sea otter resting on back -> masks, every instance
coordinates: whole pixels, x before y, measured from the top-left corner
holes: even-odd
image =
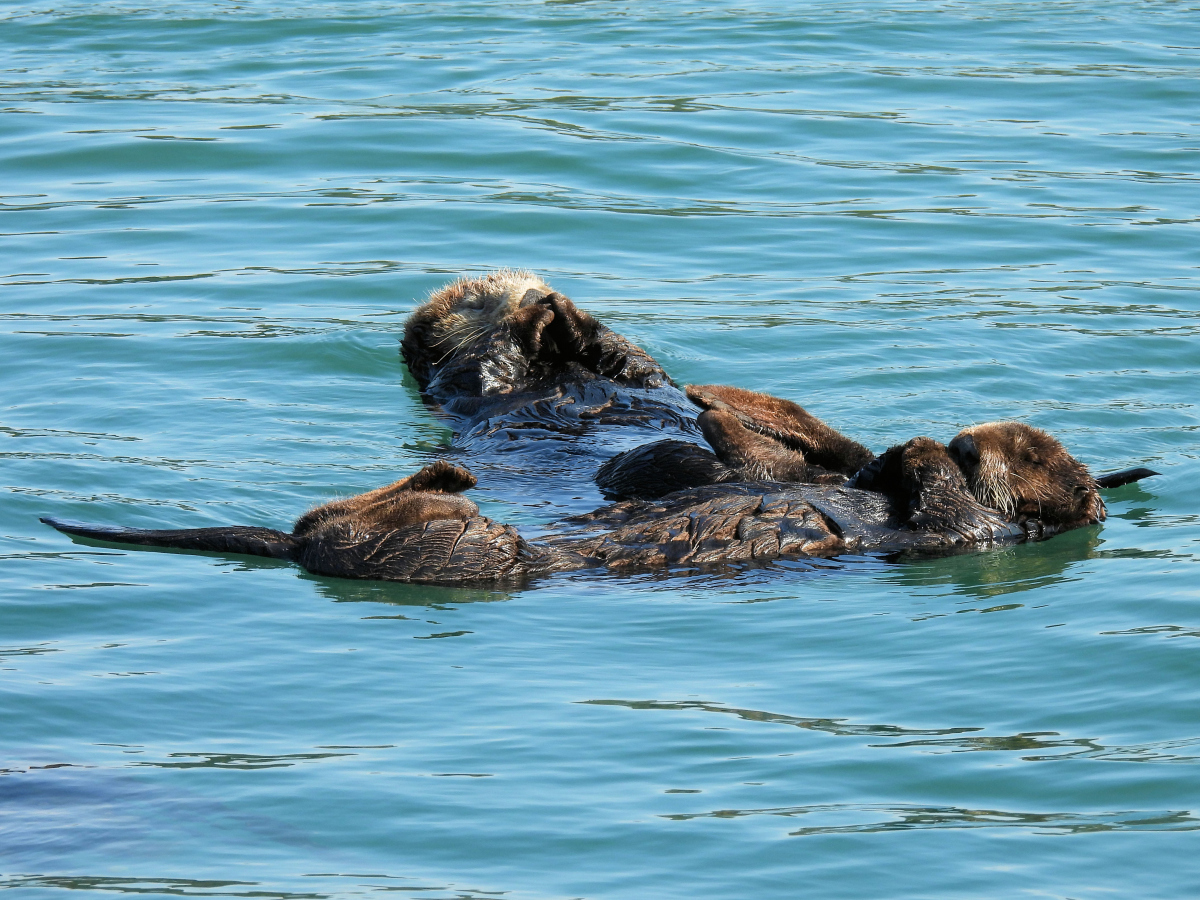
[[[474,475],[443,460],[387,487],[319,507],[298,519],[291,533],[256,527],[142,530],[43,520],[70,534],[123,543],[292,559],[312,572],[343,577],[438,583],[521,579],[554,571],[599,567],[622,570],[876,552],[942,553],[1045,537],[1105,518],[1098,490],[1155,473],[1136,469],[1095,480],[1054,438],[1022,423],[994,423],[965,429],[946,446],[924,436],[894,447],[878,457],[788,401],[724,386],[691,387],[688,394],[704,410],[693,425],[691,406],[650,357],[532,277],[505,272],[493,278],[454,283],[413,314],[406,329],[403,352],[425,392],[467,425],[467,443],[554,447],[604,425],[628,426],[635,436],[668,428],[706,437],[716,453],[683,440],[662,441],[618,456],[605,465],[601,478],[613,493],[642,496],[561,521],[555,534],[538,544],[525,540],[513,527],[492,522],[459,493],[475,484]]]
[[[540,489],[564,496],[579,493],[581,473],[588,481],[599,464],[614,453],[666,436],[701,441],[696,409],[648,353],[605,326],[529,272],[505,270],[479,278],[459,280],[432,294],[407,320],[401,347],[403,357],[426,398],[451,419],[455,433],[454,447],[487,471],[490,485],[510,477],[514,470],[537,476]],[[667,479],[681,488],[689,483],[673,475]],[[705,472],[698,483],[708,483],[716,474]],[[711,467],[716,460],[701,460],[700,468]],[[529,485],[518,484],[515,493],[528,492]]]
[[[456,432],[455,449],[474,455],[477,465],[505,459],[488,481],[506,477],[515,465],[544,479],[566,476],[559,493],[578,492],[581,473],[589,476],[618,450],[642,448],[601,469],[597,482],[610,498],[652,498],[685,488],[733,481],[762,480],[838,483],[874,457],[866,448],[842,436],[794,404],[725,386],[689,387],[686,396],[647,353],[582,310],[529,272],[504,270],[479,278],[461,279],[433,293],[407,320],[402,345],[403,357],[426,398],[451,418]],[[670,443],[646,444],[674,434]],[[718,453],[697,446],[706,439]]]
[[[993,423],[962,431],[947,447],[929,438],[916,438],[886,451],[843,486],[738,481],[679,491],[657,501],[624,501],[563,522],[558,533],[541,542],[526,541],[513,527],[491,521],[459,493],[476,484],[469,472],[441,461],[387,487],[316,508],[299,519],[290,533],[255,527],[224,527],[180,530],[141,530],[43,519],[68,534],[115,542],[193,550],[251,554],[293,560],[318,575],[446,584],[519,580],[556,571],[601,567],[616,571],[768,561],[783,557],[827,557],[864,552],[938,554],[1048,537],[1060,531],[1104,519],[1099,483],[1050,436],[1019,423]],[[1140,470],[1115,476],[1116,484],[1149,473]],[[1002,504],[1003,509],[983,505],[980,495]]]

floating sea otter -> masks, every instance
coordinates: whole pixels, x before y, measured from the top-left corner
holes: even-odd
[[[1141,468],[1095,479],[1051,436],[1021,423],[995,423],[966,429],[947,447],[923,436],[892,448],[878,458],[788,401],[725,386],[692,387],[688,396],[707,409],[693,420],[694,409],[649,356],[531,276],[501,273],[474,281],[458,282],[437,294],[409,319],[403,344],[405,359],[426,393],[463,422],[463,442],[513,447],[544,444],[552,456],[581,435],[621,434],[670,429],[707,438],[716,453],[681,440],[663,441],[613,458],[599,478],[611,493],[639,497],[562,521],[551,537],[536,543],[485,517],[460,493],[477,483],[469,472],[442,460],[387,487],[316,508],[298,519],[291,533],[256,527],[147,530],[42,520],[69,534],[122,543],[291,559],[314,573],[354,578],[441,583],[522,579],[555,571],[604,567],[612,570],[717,564],[793,556],[828,557],[861,551],[939,553],[1045,537],[1105,518],[1098,490],[1154,474]]]
[[[615,453],[668,436],[702,442],[697,409],[649,354],[608,328],[529,272],[505,270],[474,279],[461,279],[434,293],[407,321],[401,347],[404,359],[427,400],[453,422],[455,449],[481,470],[490,489],[524,499],[533,486],[571,513],[595,507],[599,496],[582,497],[583,506],[569,501],[589,481],[599,465]],[[691,481],[675,472],[666,476],[670,489],[708,483],[725,471],[714,459],[697,461],[700,468]]]
[[[563,522],[560,531],[542,542],[527,542],[514,528],[480,516],[476,505],[459,494],[476,483],[467,470],[440,461],[390,486],[316,508],[299,519],[291,533],[256,527],[224,527],[178,530],[151,530],[87,525],[53,519],[42,520],[69,534],[121,543],[265,556],[295,561],[313,573],[343,577],[438,583],[517,580],[561,570],[605,567],[622,571],[673,566],[699,566],[790,557],[826,557],[865,552],[938,554],[1048,537],[1060,531],[1103,520],[1105,511],[1097,489],[1146,476],[1149,470],[1133,470],[1096,481],[1048,435],[1020,423],[997,423],[967,429],[948,448],[929,438],[918,438],[890,449],[841,486],[768,482],[732,482],[678,491],[656,501],[624,501]],[[993,500],[1004,509],[983,505],[977,495]]]

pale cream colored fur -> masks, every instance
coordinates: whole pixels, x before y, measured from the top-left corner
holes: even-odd
[[[431,346],[451,352],[470,343],[478,336],[516,311],[527,291],[534,289],[547,294],[552,290],[533,273],[523,270],[500,269],[478,278],[462,278],[431,294],[429,300],[413,313],[412,320],[423,319],[429,322],[432,332]]]

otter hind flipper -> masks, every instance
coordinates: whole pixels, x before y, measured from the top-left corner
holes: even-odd
[[[676,440],[663,440],[632,449],[610,458],[596,471],[595,482],[609,499],[655,499],[680,490],[735,480],[735,472],[726,465],[710,450],[688,442]]]
[[[70,535],[117,543],[187,550],[242,554],[281,559],[292,559],[297,551],[298,543],[294,536],[272,529],[253,526],[224,526],[190,529],[173,529],[159,530],[90,524],[51,517],[42,517],[40,521]]]
[[[1094,479],[1098,486],[1103,489],[1116,488],[1149,477],[1161,475],[1160,473],[1145,467],[1136,467],[1098,476]]]
[[[723,413],[735,418],[744,428],[765,436],[802,455],[809,465],[830,472],[849,476],[875,458],[870,450],[837,431],[799,405],[770,395],[724,385],[687,385],[686,395],[697,405],[706,410]]]

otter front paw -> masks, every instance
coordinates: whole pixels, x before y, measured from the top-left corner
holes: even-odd
[[[585,355],[595,342],[597,334],[602,326],[597,319],[580,309],[567,297],[556,291],[538,301],[553,311],[553,317],[550,327],[550,334],[560,354],[569,358],[578,358]]]
[[[413,491],[452,493],[459,493],[476,486],[477,480],[473,474],[466,469],[443,460],[438,460],[420,470],[404,482],[407,489]]]
[[[554,319],[555,315],[553,310],[539,302],[525,306],[513,313],[509,320],[508,326],[510,334],[521,346],[528,358],[532,359],[538,357],[543,352],[543,336],[546,329]]]

